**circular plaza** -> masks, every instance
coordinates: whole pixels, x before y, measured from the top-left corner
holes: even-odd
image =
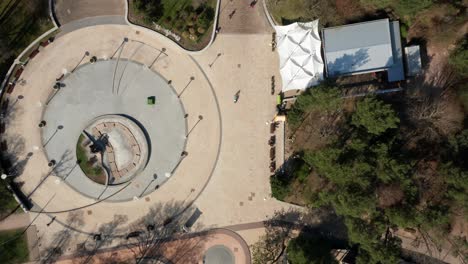
[[[55,176],[61,179],[72,188],[84,195],[96,199],[114,194],[126,183],[138,183],[138,187],[125,189],[110,197],[109,201],[122,201],[134,199],[158,189],[173,175],[177,165],[184,158],[187,129],[183,104],[174,89],[165,79],[146,65],[130,60],[109,59],[83,64],[71,73],[66,73],[57,83],[46,102],[43,119],[47,123],[42,128],[42,138],[45,152],[49,160],[54,160],[59,169],[55,171]]]
[[[216,166],[221,140],[221,121],[215,93],[208,79],[199,65],[173,42],[152,32],[125,25],[98,25],[60,34],[48,45],[27,62],[21,76],[26,81],[16,87],[8,96],[12,100],[19,98],[9,116],[8,128],[3,137],[22,165],[18,178],[23,184],[21,190],[35,204],[31,211],[55,216],[55,221],[84,234],[94,233],[99,226],[114,219],[116,214],[125,218],[122,228],[146,216],[154,206],[168,204],[177,204],[171,214],[180,214],[199,196],[207,185]],[[126,231],[116,230],[112,235],[116,236],[123,235]],[[84,219],[77,224],[72,221],[79,215]]]

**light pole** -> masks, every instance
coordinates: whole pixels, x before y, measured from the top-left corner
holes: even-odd
[[[214,60],[213,59],[212,63],[209,64],[210,69],[216,61],[222,54],[220,53],[218,53]]]

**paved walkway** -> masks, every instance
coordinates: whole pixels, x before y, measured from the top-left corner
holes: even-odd
[[[153,256],[161,258],[161,256],[170,263],[204,263],[204,255],[208,249],[214,246],[223,245],[233,253],[235,264],[251,264],[249,247],[245,241],[236,233],[232,231],[224,229],[215,229],[205,232],[192,235],[188,235],[163,243],[156,248],[157,252],[149,253],[147,256],[149,260]],[[129,246],[119,246],[121,247],[102,250],[95,252],[90,260],[88,255],[81,257],[76,257],[63,259],[57,262],[58,264],[81,263],[84,261],[87,263],[106,263],[118,261],[125,262],[134,258],[131,250],[139,250],[135,247]]]
[[[125,16],[125,0],[54,0],[54,8],[56,16],[60,25],[64,25],[69,23],[83,19],[95,17],[110,16]]]
[[[30,218],[28,214],[24,213],[18,213],[10,216],[2,221],[0,221],[0,230],[18,229],[27,226],[30,222]]]
[[[253,7],[249,6],[252,0],[222,0],[221,3],[219,20],[220,34],[263,34],[270,33],[273,31],[265,15],[262,0],[259,0]]]
[[[161,211],[164,217],[171,216],[174,211],[194,203],[203,213],[197,223],[201,229],[265,221],[277,210],[292,207],[272,198],[269,182],[269,147],[267,143],[270,136],[269,125],[275,112],[275,97],[270,94],[271,77],[279,78],[277,53],[270,51],[271,36],[268,22],[262,15],[263,9],[260,1],[253,9],[248,6],[248,1],[238,0],[224,10],[238,7],[244,14],[245,18],[239,17],[232,23],[226,23],[226,10],[220,18],[225,31],[217,37],[212,46],[205,53],[190,56],[174,43],[161,35],[138,27],[122,25],[101,25],[83,28],[64,34],[44,49],[29,62],[21,77],[27,82],[22,86],[17,86],[10,96],[10,102],[22,95],[9,119],[6,133],[9,145],[23,166],[20,180],[24,181],[23,191],[30,195],[37,206],[35,210],[44,210],[34,223],[37,227],[43,250],[45,246],[54,244],[63,232],[73,233],[66,241],[60,239],[61,247],[70,248],[71,254],[78,244],[89,239],[89,235],[99,232],[110,225],[114,227],[112,235],[124,235],[131,231],[132,223],[149,215],[157,208],[170,208]],[[141,199],[119,203],[99,202],[81,195],[59,180],[47,165],[48,159],[43,147],[42,132],[38,125],[46,108],[45,103],[57,78],[63,73],[76,67],[86,50],[99,59],[111,58],[125,37],[135,42],[121,54],[121,58],[130,59],[149,66],[159,54],[155,51],[165,48],[165,53],[152,68],[170,81],[178,94],[183,91],[181,98],[187,117],[188,130],[194,128],[188,139],[186,149],[188,155],[180,164],[175,174],[158,190]],[[240,90],[240,100],[235,104],[232,97]],[[144,43],[149,47],[138,51],[138,42]],[[103,89],[99,84],[95,89]]]

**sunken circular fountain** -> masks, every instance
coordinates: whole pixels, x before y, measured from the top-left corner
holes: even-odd
[[[112,185],[121,184],[127,182],[144,169],[148,161],[149,152],[147,140],[143,131],[137,124],[127,117],[116,115],[106,115],[93,120],[91,124],[83,130],[78,140],[76,151],[79,166],[87,177],[97,183],[108,185]]]

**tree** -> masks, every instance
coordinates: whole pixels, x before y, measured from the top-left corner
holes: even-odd
[[[331,255],[332,248],[329,242],[315,237],[308,237],[301,233],[297,238],[293,239],[288,243],[287,252],[287,256],[289,263],[294,264],[314,264],[337,263]]]
[[[458,74],[462,77],[468,77],[468,41],[466,37],[460,44],[458,48],[450,55],[449,60],[449,64],[454,67]]]
[[[434,0],[361,0],[362,4],[372,5],[378,8],[385,8],[389,7],[393,9],[400,17],[405,19],[410,20],[418,13],[428,8],[434,4]]]
[[[158,21],[164,14],[164,6],[161,1],[162,0],[135,0],[135,6],[139,11],[143,13],[144,17],[147,22],[151,22]]]
[[[294,225],[285,221],[299,218],[300,213],[296,211],[277,211],[270,220],[265,222],[265,235],[260,237],[259,241],[252,246],[252,260],[254,264],[270,264],[277,263],[284,254],[289,240],[291,237]]]
[[[389,129],[397,128],[400,121],[396,114],[389,104],[385,104],[381,101],[371,97],[368,97],[363,100],[358,102],[356,106],[356,110],[352,117],[351,122],[354,125],[359,128],[363,128],[369,133],[375,135],[379,135]]]
[[[295,127],[299,125],[303,120],[305,114],[314,111],[322,111],[328,113],[336,111],[341,108],[343,99],[342,100],[341,92],[338,88],[331,85],[327,83],[323,83],[318,86],[307,90],[303,94],[299,95],[293,107],[288,114],[288,121],[291,126]]]
[[[366,221],[359,218],[346,217],[345,223],[348,229],[348,234],[350,241],[359,245],[359,254],[357,259],[357,263],[374,263],[389,264],[398,263],[400,258],[400,248],[401,242],[398,238],[387,235],[385,239],[381,238],[387,227],[379,218],[375,218],[371,221]]]

